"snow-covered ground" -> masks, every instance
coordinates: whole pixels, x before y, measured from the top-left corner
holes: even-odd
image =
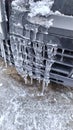
[[[41,91],[40,87],[37,87],[37,83],[35,82],[33,86],[27,85],[25,85],[23,81],[13,68],[9,68],[8,66],[8,69],[3,66],[3,62],[0,61],[0,130],[73,130],[73,89],[64,87],[59,85],[49,85],[46,92],[45,91],[43,96],[40,96]]]

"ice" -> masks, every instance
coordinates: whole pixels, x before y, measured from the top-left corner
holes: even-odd
[[[27,76],[25,77],[24,78],[25,84],[29,83],[28,82]]]
[[[2,34],[3,33],[1,23],[0,26],[0,34]]]
[[[5,50],[4,47],[4,43],[2,41],[1,46],[2,58],[3,56],[5,63],[6,68],[7,67],[7,63]]]
[[[33,83],[33,78],[31,76],[31,86]]]
[[[45,50],[43,50],[44,43],[43,45],[43,43],[41,44],[40,42],[41,42],[41,38],[40,40],[39,44],[38,42],[34,42],[32,47],[31,41],[30,43],[29,40],[24,40],[26,41],[22,43],[24,43],[22,47],[22,44],[19,42],[18,43],[18,39],[16,44],[16,42],[12,43],[12,49],[14,54],[14,50],[16,51],[15,56],[15,65],[18,72],[24,79],[25,80],[25,84],[29,83],[28,82],[27,77],[30,76],[31,84],[33,84],[33,79],[37,79],[39,82],[40,84],[41,80],[43,81],[42,90],[42,96],[44,93],[45,87],[48,86],[49,82],[50,83],[49,77],[49,73],[51,69],[52,64],[54,63],[54,59],[53,58],[55,54],[56,56],[57,49],[57,45],[52,43],[54,42],[52,41],[48,41],[50,42],[45,44],[47,49],[46,51],[47,51],[48,60],[47,58],[44,57],[45,55],[44,56]],[[45,58],[45,59],[46,63],[44,67],[43,61],[44,59]],[[45,69],[43,70],[40,68],[44,68],[45,67]],[[42,56],[42,51],[44,51],[43,53],[43,54]],[[18,37],[19,41],[21,41],[20,39],[19,39]],[[24,55],[24,57],[21,56]],[[16,39],[15,37],[14,40]],[[23,46],[23,51],[22,49]],[[35,57],[35,61],[34,59]],[[34,68],[33,66],[34,64]],[[17,45],[14,45],[15,44]]]

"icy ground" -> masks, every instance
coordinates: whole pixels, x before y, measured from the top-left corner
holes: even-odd
[[[39,87],[37,87],[37,83],[35,82],[33,86],[28,85],[28,86],[25,85],[23,81],[13,68],[8,67],[8,69],[5,68],[3,64],[5,64],[4,63],[0,61],[0,130],[73,130],[73,89],[64,87],[63,86],[53,85],[49,85],[47,89],[48,90],[44,92],[44,96],[39,96],[39,95],[41,92],[41,86]]]

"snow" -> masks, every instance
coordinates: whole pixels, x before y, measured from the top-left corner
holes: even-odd
[[[40,0],[36,2],[32,1],[34,0],[29,0],[29,1],[28,3],[28,0],[13,0],[12,2],[12,6],[18,9],[19,10],[23,11],[24,9],[25,11],[24,5],[28,4],[29,3],[30,5],[30,11],[29,15],[31,18],[38,15],[46,16],[53,15],[60,15],[68,17],[73,17],[73,16],[68,16],[63,14],[57,10],[56,10],[54,13],[51,9],[54,3],[54,0],[41,0],[40,2]]]
[[[30,11],[29,16],[31,17],[35,16],[39,14],[43,16],[47,15],[51,13],[51,8],[54,2],[53,0],[41,0],[43,1],[31,2],[30,3]]]
[[[51,8],[54,2],[54,0],[45,0],[34,2],[33,0],[29,0],[30,7],[30,11],[29,16],[32,17],[33,17],[39,14],[43,16],[48,15],[52,14],[51,13]],[[19,9],[21,7],[22,10],[22,6],[23,6],[27,3],[29,2],[26,2],[27,0],[26,1],[22,0],[13,0],[12,2],[12,6],[13,6]]]

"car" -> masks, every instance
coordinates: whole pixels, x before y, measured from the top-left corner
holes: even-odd
[[[3,18],[0,22],[0,38],[3,42],[3,45],[0,45],[1,47],[1,57],[3,57],[6,63],[12,65],[16,68],[18,73],[24,78],[25,82],[27,82],[27,79],[28,75],[31,79],[35,79],[37,80],[43,84],[47,85],[51,82],[53,82],[67,86],[73,87],[73,0],[59,0],[49,1],[52,2],[52,5],[44,4],[47,5],[45,9],[45,6],[41,6],[43,2],[39,0],[33,1],[35,7],[33,10],[37,12],[35,8],[39,6],[40,10],[38,14],[33,13],[32,10],[33,7],[29,0],[23,1],[25,0],[19,1],[6,1],[1,0],[0,3],[1,1],[0,17]],[[46,9],[48,5],[51,9],[50,14],[48,13],[44,15],[41,11],[43,7],[46,13]]]

